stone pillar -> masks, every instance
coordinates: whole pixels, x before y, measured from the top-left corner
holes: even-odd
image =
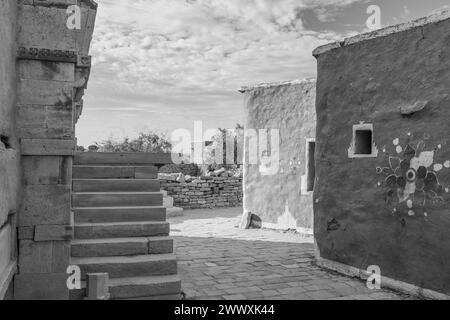
[[[73,220],[71,212],[71,172],[73,155],[76,146],[75,131],[75,124],[81,112],[83,93],[89,77],[90,59],[88,52],[93,30],[97,5],[89,0],[20,0],[18,9],[17,96],[16,108],[17,128],[21,145],[24,190],[18,218],[19,259],[14,292],[16,299],[68,299],[69,293],[66,282],[68,276],[66,272],[70,262],[70,241],[73,236]],[[70,29],[66,23],[72,14],[67,8],[73,4],[81,9],[81,29]]]

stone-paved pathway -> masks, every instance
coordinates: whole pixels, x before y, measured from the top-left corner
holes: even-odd
[[[179,271],[182,281],[182,287],[187,299],[212,300],[280,299],[284,300],[339,299],[365,300],[382,299],[412,299],[410,297],[386,290],[370,291],[362,281],[324,270],[314,265],[313,261],[314,253],[312,237],[303,237],[294,233],[286,233],[269,230],[242,230],[236,227],[239,221],[241,210],[240,208],[214,210],[193,210],[185,211],[185,216],[170,219],[172,234],[175,240],[176,253],[179,261]]]

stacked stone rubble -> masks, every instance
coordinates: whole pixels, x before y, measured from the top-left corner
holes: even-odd
[[[18,221],[19,257],[19,272],[15,278],[15,299],[68,299],[68,288],[66,284],[70,255],[70,241],[73,236],[73,219],[71,211],[71,175],[73,154],[76,145],[75,134],[75,125],[81,113],[83,104],[82,97],[89,77],[90,67],[89,47],[93,30],[97,5],[91,0],[21,0],[18,7],[17,56],[17,127],[21,144],[24,188]],[[78,5],[81,10],[81,29],[70,30],[67,25],[68,15],[67,8],[71,5]]]
[[[169,196],[173,197],[175,206],[187,209],[207,208],[226,207],[234,207],[242,205],[242,177],[200,177],[196,178],[190,182],[183,182],[177,181],[176,175],[166,175],[160,174],[159,178],[161,182],[161,188],[168,192]]]

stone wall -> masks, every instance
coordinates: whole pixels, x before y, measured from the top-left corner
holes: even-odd
[[[306,160],[308,156],[308,146],[313,145],[315,136],[315,80],[305,80],[286,83],[262,85],[250,88],[244,88],[240,91],[245,92],[245,125],[246,135],[249,136],[248,130],[252,129],[258,131],[262,129],[279,129],[279,163],[271,163],[278,167],[276,171],[269,174],[261,172],[261,149],[263,145],[260,138],[258,144],[258,164],[248,162],[251,158],[250,154],[256,144],[250,144],[250,140],[246,138],[245,144],[244,175],[244,213],[255,215],[261,219],[263,227],[282,229],[295,229],[302,232],[310,233],[313,225],[312,193],[313,185],[308,187],[308,172],[313,183],[314,179],[314,160],[310,161],[313,167],[308,171],[308,164]],[[313,150],[310,156],[314,156]]]
[[[20,186],[20,148],[14,124],[15,120],[16,74],[15,62],[16,48],[15,42],[17,23],[16,19],[17,15],[17,0],[2,0],[0,3],[0,135],[1,139],[0,144],[0,299],[7,298],[11,298],[12,290],[11,281],[16,269],[16,250],[15,246],[16,242],[16,224]]]
[[[318,61],[317,104],[317,150],[314,231],[320,258],[364,270],[373,264],[380,267],[382,276],[450,295],[450,125],[450,33],[450,12],[349,39],[317,49],[315,55]],[[367,131],[373,127],[372,139],[365,134],[368,152],[357,152],[359,142],[354,128],[363,128]]]
[[[236,207],[242,204],[242,177],[223,177],[199,177],[188,179],[188,181],[184,181],[184,178],[180,180],[181,175],[167,174],[159,174],[159,178],[161,182],[161,189],[165,190],[174,200],[174,206],[186,209],[211,208],[222,207]]]
[[[82,97],[89,77],[90,67],[89,46],[93,30],[96,12],[96,4],[89,0],[28,1],[18,1],[17,24],[17,97],[15,105],[17,117],[16,121],[22,157],[23,181],[23,191],[18,218],[18,260],[19,272],[14,279],[14,295],[16,299],[68,299],[67,268],[70,262],[70,241],[73,235],[73,219],[71,211],[71,173],[73,153],[76,145],[75,136],[75,125],[82,109]],[[68,29],[67,24],[68,19],[67,6],[77,4],[81,9],[81,29]]]

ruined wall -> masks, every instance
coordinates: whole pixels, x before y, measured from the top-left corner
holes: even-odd
[[[303,232],[310,232],[313,222],[312,199],[312,192],[307,192],[306,181],[307,165],[306,160],[308,139],[315,139],[315,81],[311,80],[275,85],[261,86],[243,90],[246,96],[245,113],[245,126],[246,132],[250,129],[280,129],[279,170],[275,174],[265,175],[261,174],[260,165],[249,164],[249,140],[246,138],[245,147],[244,174],[243,180],[244,187],[244,212],[254,214],[260,217],[264,227],[287,229],[296,229]]]
[[[18,7],[17,52],[17,97],[16,102],[17,126],[22,156],[21,160],[23,171],[23,191],[18,218],[18,263],[19,271],[14,280],[14,299],[68,299],[67,276],[66,272],[70,261],[70,241],[73,235],[73,220],[71,210],[71,172],[74,149],[76,145],[74,129],[82,107],[82,97],[88,81],[90,68],[90,58],[88,54],[96,13],[96,4],[88,0],[73,0],[39,1],[21,0]],[[67,22],[70,15],[67,11],[68,6],[76,4],[81,10],[81,28],[69,29]]]
[[[323,258],[365,270],[371,265],[379,266],[383,276],[446,294],[450,294],[450,125],[450,14],[441,15],[351,39],[319,48],[315,52],[318,62],[317,103],[317,151],[314,230],[319,255]],[[352,158],[353,126],[361,123],[373,125],[373,154],[368,157]]]
[[[215,177],[209,176],[202,176],[189,179],[189,181],[177,181],[176,175],[170,174],[159,174],[159,179],[161,183],[161,189],[167,191],[169,196],[173,197],[175,206],[187,209],[226,207],[236,207],[242,205],[242,177],[238,176],[220,176]]]
[[[15,261],[16,259],[15,245],[16,241],[15,224],[17,216],[19,191],[20,185],[20,160],[19,143],[15,131],[14,122],[14,108],[16,92],[16,72],[15,65],[16,45],[15,41],[17,24],[16,20],[17,14],[17,0],[0,0],[0,135],[1,139],[0,144],[0,299],[11,297],[12,289],[10,284],[16,269]]]

